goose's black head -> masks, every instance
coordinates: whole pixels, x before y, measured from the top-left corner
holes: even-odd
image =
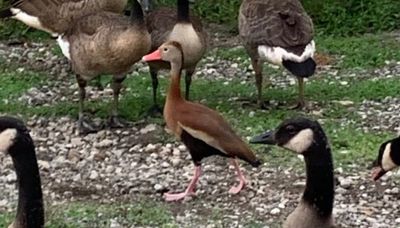
[[[24,151],[27,149],[32,149],[33,143],[28,131],[24,124],[21,120],[11,117],[0,117],[0,152],[8,153],[12,156],[16,155],[19,151]]]
[[[385,174],[389,171],[394,169],[400,166],[400,137],[384,142],[380,147],[377,159],[373,162],[373,166],[372,177],[374,181],[378,180]]]
[[[327,139],[323,130],[319,123],[315,121],[306,118],[300,117],[285,120],[274,130],[268,131],[251,139],[250,143],[254,143],[276,145],[287,149],[300,154],[306,154],[306,152],[311,151],[312,147],[327,146],[328,144]]]

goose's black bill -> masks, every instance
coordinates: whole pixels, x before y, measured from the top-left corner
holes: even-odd
[[[275,131],[268,131],[260,135],[253,137],[250,141],[250,143],[255,144],[264,144],[275,145],[276,143],[275,138],[274,140]]]

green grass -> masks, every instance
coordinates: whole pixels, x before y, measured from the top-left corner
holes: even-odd
[[[349,37],[325,36],[321,36],[316,38],[317,49],[323,52],[339,56],[344,56],[343,60],[338,66],[342,68],[371,68],[383,66],[386,60],[400,60],[399,43],[393,36],[387,35],[376,35],[368,34],[368,35]]]
[[[400,90],[400,81],[396,79],[387,79],[371,80],[367,77],[347,78],[348,84],[344,85],[329,75],[319,75],[306,84],[306,98],[321,106],[323,111],[321,115],[306,114],[302,112],[287,110],[287,106],[297,98],[297,85],[283,89],[274,87],[264,89],[263,98],[285,103],[282,107],[275,107],[270,110],[259,110],[252,107],[245,107],[233,97],[254,99],[256,95],[254,82],[242,84],[239,79],[231,81],[227,85],[223,81],[198,79],[193,81],[190,99],[202,102],[208,106],[219,111],[243,137],[249,137],[275,127],[285,118],[301,115],[320,119],[332,146],[335,166],[347,169],[365,169],[375,157],[380,143],[394,136],[391,132],[377,132],[365,133],[359,129],[360,118],[355,111],[349,111],[347,107],[334,102],[334,100],[348,100],[353,101],[356,110],[364,99],[377,100],[390,96],[397,97]],[[100,205],[96,203],[73,203],[57,206],[50,206],[47,210],[47,227],[85,227],[90,224],[96,227],[109,227],[112,218],[123,225],[163,227],[175,227],[174,219],[167,204],[152,202],[146,199],[130,205],[116,204]],[[0,113],[20,114],[27,118],[34,115],[45,116],[77,116],[77,104],[71,100],[47,106],[29,106],[18,101],[18,97],[32,87],[39,87],[47,83],[48,77],[45,72],[20,71],[18,66],[0,65]],[[385,60],[400,60],[400,47],[395,45],[393,37],[385,37],[383,43],[377,34],[363,37],[349,38],[321,38],[317,40],[322,51],[336,55],[345,55],[343,61],[337,63],[336,68],[354,71],[356,67],[368,68],[383,66]],[[146,117],[146,111],[152,104],[150,76],[145,74],[127,78],[124,85],[131,90],[123,92],[120,109],[122,116],[131,121],[136,121]],[[252,146],[269,166],[303,167],[303,163],[295,155],[282,149],[263,146]],[[239,68],[249,64],[248,58],[242,48],[233,49],[217,49],[211,54],[222,58],[231,60],[239,63]],[[96,110],[96,116],[104,118],[108,115],[109,97],[103,97],[97,101],[87,102],[87,109]],[[11,222],[14,214],[2,213],[0,217],[0,227],[4,227]],[[224,216],[224,212],[216,208],[210,217],[211,220],[220,221]],[[165,92],[169,78],[160,79],[160,91]],[[256,219],[247,222],[247,227],[263,227]],[[343,119],[352,119],[354,123],[341,126]],[[265,71],[272,72],[278,77],[280,70],[272,70],[265,66]],[[163,119],[149,118],[148,122],[162,123]],[[370,59],[372,53],[380,53],[382,57]],[[164,97],[159,95],[159,103],[164,103]],[[109,77],[103,77],[104,85],[109,81]],[[171,138],[161,136],[160,140],[171,140]],[[53,53],[58,53],[58,49],[53,49]],[[72,75],[70,81],[75,80]]]
[[[177,227],[173,221],[172,215],[167,206],[160,203],[152,202],[134,202],[128,205],[122,204],[107,204],[99,205],[96,203],[84,202],[86,203],[72,203],[65,205],[51,206],[46,208],[46,222],[45,226],[48,228],[68,228],[91,227],[109,227],[113,220],[114,221],[125,227],[129,227],[133,225],[139,226],[163,227],[168,228]],[[5,214],[0,214],[0,227],[7,227],[12,221],[15,215],[13,214],[7,213]]]

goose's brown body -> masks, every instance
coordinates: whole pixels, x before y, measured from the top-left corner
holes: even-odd
[[[50,1],[44,0],[13,0],[10,9],[15,18],[22,21],[30,26],[40,29],[53,34],[62,34],[68,30],[72,23],[83,16],[97,12],[104,11],[119,13],[122,13],[126,6],[128,0],[54,0]],[[22,16],[22,12],[32,17],[28,20],[29,18]],[[32,22],[33,18],[37,18],[38,22]]]
[[[72,65],[75,72],[88,80],[100,74],[105,74],[122,75],[128,72],[134,63],[140,60],[150,49],[150,36],[143,24],[133,22],[128,18],[118,14],[107,12],[102,12],[86,16],[78,21],[66,34],[63,39],[67,40],[70,45],[70,53]]]

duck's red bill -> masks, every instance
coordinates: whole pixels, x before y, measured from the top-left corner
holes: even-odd
[[[159,50],[157,50],[147,55],[143,56],[142,60],[148,62],[148,61],[152,61],[161,60],[161,54]]]
[[[372,179],[375,181],[379,180],[384,174],[385,176],[386,171],[384,170],[380,167],[374,167],[372,170]]]

